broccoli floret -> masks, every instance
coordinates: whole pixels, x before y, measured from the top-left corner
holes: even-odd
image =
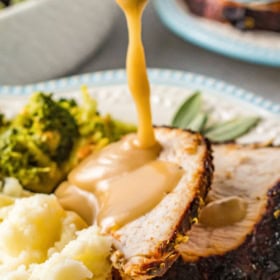
[[[62,106],[70,112],[75,119],[77,124],[79,128],[79,132],[81,136],[85,137],[91,134],[95,131],[95,124],[94,124],[99,117],[99,113],[97,110],[97,105],[96,100],[91,97],[86,87],[82,86],[82,99],[81,104],[77,104],[76,100],[70,99],[61,99],[60,102],[61,106]]]
[[[52,99],[52,94],[35,93],[32,97],[21,113],[15,118],[13,125],[17,127],[23,127],[27,129],[33,140],[39,148],[47,154],[53,161],[60,163],[64,161],[68,158],[75,143],[79,136],[78,127],[75,120],[68,110]]]
[[[1,155],[0,160],[0,171],[1,177],[14,177],[18,179],[24,188],[33,191],[47,193],[51,192],[58,182],[62,179],[63,175],[55,162],[50,159],[47,155],[43,153],[33,140],[27,129],[21,128],[13,128],[11,127],[1,134],[0,141],[0,151]]]
[[[2,115],[0,112],[0,127],[2,127],[3,126],[5,121],[5,117],[3,113]]]
[[[117,141],[125,134],[136,131],[135,125],[128,124],[112,119],[110,115],[106,115],[102,116],[97,110],[97,102],[90,94],[86,86],[81,87],[82,95],[82,99],[81,104],[77,104],[74,100],[68,99],[61,99],[60,104],[70,112],[75,119],[79,129],[79,133],[82,138],[90,137],[91,139],[96,141],[101,139],[107,138],[109,142]],[[96,133],[100,136],[96,138]]]
[[[101,116],[97,111],[97,105],[95,100],[89,94],[85,87],[83,90],[83,101],[80,105],[74,99],[63,99],[56,101],[53,99],[51,94],[37,93],[33,94],[28,102],[21,112],[9,123],[0,118],[5,127],[0,134],[0,178],[11,177],[17,178],[24,188],[36,192],[49,193],[53,191],[58,184],[63,181],[69,171],[82,159],[90,153],[103,147],[111,142],[118,140],[122,135],[135,130],[135,126],[128,125],[114,120],[109,116]]]
[[[69,99],[61,99],[59,104],[70,112],[75,119],[79,130],[80,138],[73,152],[69,165],[69,169],[78,163],[82,159],[90,153],[100,149],[112,142],[117,141],[125,134],[136,131],[136,126],[112,119],[110,115],[101,116],[97,109],[97,102],[90,94],[86,86],[81,87],[82,99],[80,104],[73,100]]]
[[[78,127],[75,120],[71,114],[56,101],[52,99],[52,94],[36,93],[31,96],[29,101],[23,109],[11,122],[9,126],[0,136],[0,152],[1,156],[0,163],[0,173],[2,177],[16,177],[25,188],[32,191],[47,193],[52,191],[61,180],[63,180],[66,172],[63,168],[63,163],[68,160],[75,145],[79,137]]]
[[[9,121],[5,118],[4,114],[0,113],[0,133],[4,131],[9,125]]]

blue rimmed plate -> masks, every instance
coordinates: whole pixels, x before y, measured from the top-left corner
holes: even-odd
[[[162,21],[169,29],[182,38],[194,44],[212,51],[234,58],[254,63],[267,65],[276,67],[280,67],[280,34],[272,32],[243,32],[234,28],[229,25],[201,18],[191,14],[187,9],[185,4],[180,0],[154,0],[155,7]]]
[[[200,90],[203,94],[205,102],[205,109],[211,111],[213,118],[220,121],[230,119],[242,115],[257,115],[261,117],[262,121],[257,127],[248,134],[238,140],[243,143],[262,142],[269,142],[280,146],[280,105],[272,103],[247,91],[214,79],[192,73],[179,71],[156,69],[149,69],[149,76],[152,86],[152,92],[151,99],[154,123],[160,125],[166,125],[170,124],[171,119],[179,105],[195,90]],[[102,113],[111,113],[114,117],[131,122],[136,122],[136,116],[133,104],[127,88],[126,79],[126,74],[124,70],[114,70],[82,75],[30,85],[13,87],[7,86],[0,86],[0,110],[9,116],[19,110],[32,92],[39,91],[54,92],[56,97],[73,97],[79,99],[80,93],[79,89],[81,85],[86,84],[92,94],[97,100],[99,104],[99,108]]]

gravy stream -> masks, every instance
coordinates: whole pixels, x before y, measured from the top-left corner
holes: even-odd
[[[150,102],[150,87],[147,75],[146,67],[145,54],[141,36],[142,30],[142,16],[144,9],[148,2],[148,0],[116,0],[116,1],[122,9],[126,17],[129,36],[129,41],[127,54],[126,69],[127,67],[128,84],[130,91],[134,99],[138,115],[138,139],[140,147],[148,147],[153,146],[156,142],[152,125],[151,109]]]
[[[127,67],[128,85],[136,106],[138,117],[138,131],[137,136],[129,136],[121,141],[110,145],[99,152],[88,157],[71,172],[68,177],[68,182],[64,182],[57,190],[56,194],[64,208],[75,211],[89,224],[97,223],[105,231],[115,230],[152,210],[178,183],[183,173],[182,168],[176,164],[157,160],[162,147],[156,142],[152,122],[150,100],[150,88],[146,68],[145,55],[141,37],[141,22],[142,14],[148,0],[115,0],[124,11],[127,20],[129,36],[129,43],[127,55]]]

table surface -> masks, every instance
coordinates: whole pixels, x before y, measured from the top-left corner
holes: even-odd
[[[280,104],[280,68],[269,67],[247,63],[222,56],[203,49],[186,42],[176,36],[164,27],[160,21],[152,5],[149,5],[145,12],[143,19],[143,39],[146,51],[148,68],[164,68],[188,71],[212,77],[243,88]],[[94,56],[89,58],[87,62],[74,71],[73,74],[78,74],[102,70],[124,68],[127,44],[127,32],[125,20],[123,15],[119,13],[118,17],[111,33],[108,39]]]

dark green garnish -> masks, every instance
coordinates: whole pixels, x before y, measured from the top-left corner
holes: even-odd
[[[214,125],[208,129],[207,130],[204,135],[212,141],[217,142],[224,142],[233,140],[247,133],[248,132],[259,123],[260,119],[261,118],[255,117],[240,117],[235,119]]]
[[[201,112],[195,116],[195,117],[189,124],[186,128],[194,131],[201,132],[204,128],[207,122],[208,118],[208,114]]]
[[[179,108],[174,117],[172,121],[172,126],[184,129],[189,129],[193,131],[200,132],[208,138],[214,142],[223,142],[232,141],[245,134],[253,128],[259,123],[260,119],[261,118],[253,116],[247,117],[240,117],[235,119],[220,123],[215,123],[206,129],[205,128],[209,119],[211,119],[211,113],[207,113],[202,111],[203,103],[202,96],[200,92],[196,92],[187,98]]]
[[[196,92],[186,99],[175,114],[172,121],[172,126],[179,128],[186,129],[189,125],[195,118],[200,111],[202,106],[202,99],[201,94],[200,92]]]

